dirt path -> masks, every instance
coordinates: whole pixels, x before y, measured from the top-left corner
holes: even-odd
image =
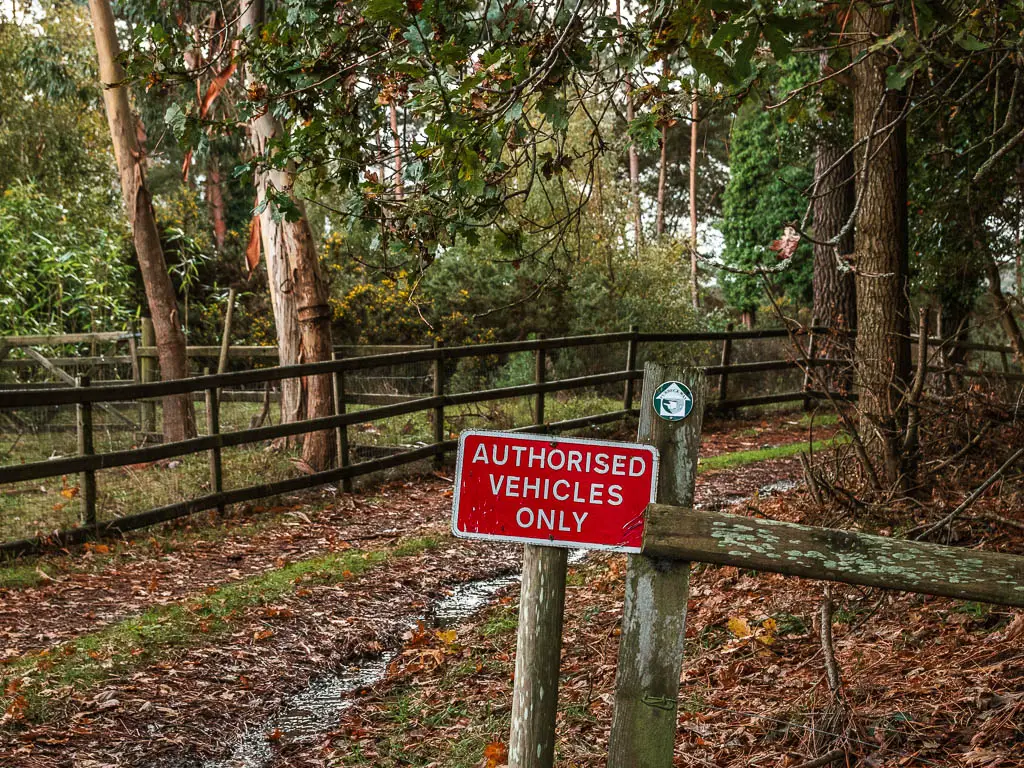
[[[368,541],[383,541],[436,526],[443,516],[449,484],[433,477],[384,486],[367,495],[344,495],[313,505],[296,502],[230,519],[221,524],[200,528],[195,536],[185,527],[160,540],[130,539],[116,547],[116,556],[99,555],[93,546],[84,555],[98,560],[96,567],[80,572],[59,572],[62,566],[81,567],[74,557],[45,561],[55,578],[36,587],[0,590],[0,661],[34,650],[51,647],[85,632],[95,630],[150,607],[179,601],[187,595],[278,567],[285,563]],[[261,523],[262,530],[253,531],[250,522]]]

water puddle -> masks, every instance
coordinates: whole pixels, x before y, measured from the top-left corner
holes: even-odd
[[[278,744],[308,741],[327,733],[336,727],[343,712],[358,703],[361,692],[381,681],[386,675],[388,666],[399,651],[388,651],[380,656],[315,679],[302,691],[284,700],[274,716],[241,734],[229,759],[201,763],[202,768],[261,768],[270,763],[277,749],[267,736],[272,734]],[[407,619],[407,627],[414,628],[422,623],[435,628],[448,628],[468,618],[492,602],[496,595],[522,578],[518,572],[462,583],[448,595],[435,602],[425,616]],[[568,557],[569,564],[578,564],[586,557],[586,550],[572,550]]]
[[[746,495],[728,495],[712,499],[695,504],[695,509],[706,511],[722,511],[738,504],[749,502],[756,498],[765,498],[787,492],[800,486],[800,481],[791,479],[782,479],[767,484],[759,488],[754,497]]]
[[[791,479],[782,479],[762,486],[758,491],[758,497],[764,497],[771,496],[787,492],[796,488],[800,485],[799,481]]]
[[[290,742],[307,740],[323,734],[336,727],[341,714],[356,703],[360,691],[380,681],[397,652],[392,651],[358,666],[350,667],[312,681],[306,689],[284,701],[276,715],[256,728],[246,728],[231,756],[228,760],[204,763],[205,768],[258,768],[271,762],[274,752],[269,736]]]

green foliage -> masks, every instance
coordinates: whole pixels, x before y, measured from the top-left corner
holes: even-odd
[[[722,260],[730,268],[750,271],[760,266],[769,267],[778,261],[776,255],[768,246],[782,235],[786,225],[799,222],[809,204],[804,191],[813,183],[813,159],[809,131],[798,124],[798,116],[787,110],[766,110],[761,102],[748,101],[739,112],[733,129],[729,179],[723,198],[721,229],[725,244]],[[722,276],[723,294],[730,305],[741,311],[754,310],[767,303],[763,278],[757,275],[724,272]],[[793,302],[804,305],[810,300],[812,265],[810,245],[802,242],[792,265],[777,278],[781,290]],[[801,72],[797,71],[783,77],[779,87],[783,92],[799,84]]]
[[[62,333],[120,329],[128,326],[134,315],[134,273],[129,265],[124,226],[114,216],[116,208],[108,189],[78,196],[74,203],[46,194],[31,184],[16,183],[3,190],[0,201],[0,332],[13,334]]]
[[[0,196],[0,334],[65,333],[126,328],[136,313],[134,273],[118,195],[109,138],[96,81],[94,49],[86,9],[75,5],[61,6],[59,18],[47,2],[37,22],[0,22]]]
[[[87,9],[73,4],[62,4],[59,14],[44,1],[41,10],[45,11],[37,23],[15,23],[4,20],[0,10],[0,158],[0,191],[19,181],[30,181],[46,194],[71,202],[79,192],[108,186],[113,180],[109,133],[103,115],[96,74],[95,57]]]

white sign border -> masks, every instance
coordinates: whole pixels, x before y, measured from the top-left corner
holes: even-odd
[[[455,538],[529,544],[559,547],[569,549],[586,549],[608,551],[618,553],[638,553],[642,551],[641,547],[620,546],[500,535],[472,533],[461,531],[456,527],[460,500],[460,479],[462,473],[465,441],[468,437],[475,436],[499,437],[557,443],[561,441],[609,447],[625,447],[649,451],[652,457],[652,483],[650,503],[654,503],[656,499],[660,467],[660,453],[655,446],[639,443],[624,442],[586,438],[566,438],[557,436],[494,430],[465,430],[459,436],[451,520],[451,531]]]

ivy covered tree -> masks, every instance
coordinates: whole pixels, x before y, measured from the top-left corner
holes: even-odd
[[[724,239],[723,262],[731,271],[722,271],[723,295],[729,304],[751,319],[766,302],[764,278],[754,273],[755,267],[772,267],[779,257],[769,246],[782,235],[786,227],[799,223],[807,208],[806,191],[813,181],[811,138],[806,127],[799,125],[795,109],[766,109],[763,101],[751,97],[739,108],[730,139],[730,175],[723,194],[721,229]],[[801,243],[791,267],[775,278],[780,293],[797,305],[806,305],[811,297],[812,268],[809,243]],[[784,93],[799,83],[796,75],[790,74],[780,80],[779,89]]]

